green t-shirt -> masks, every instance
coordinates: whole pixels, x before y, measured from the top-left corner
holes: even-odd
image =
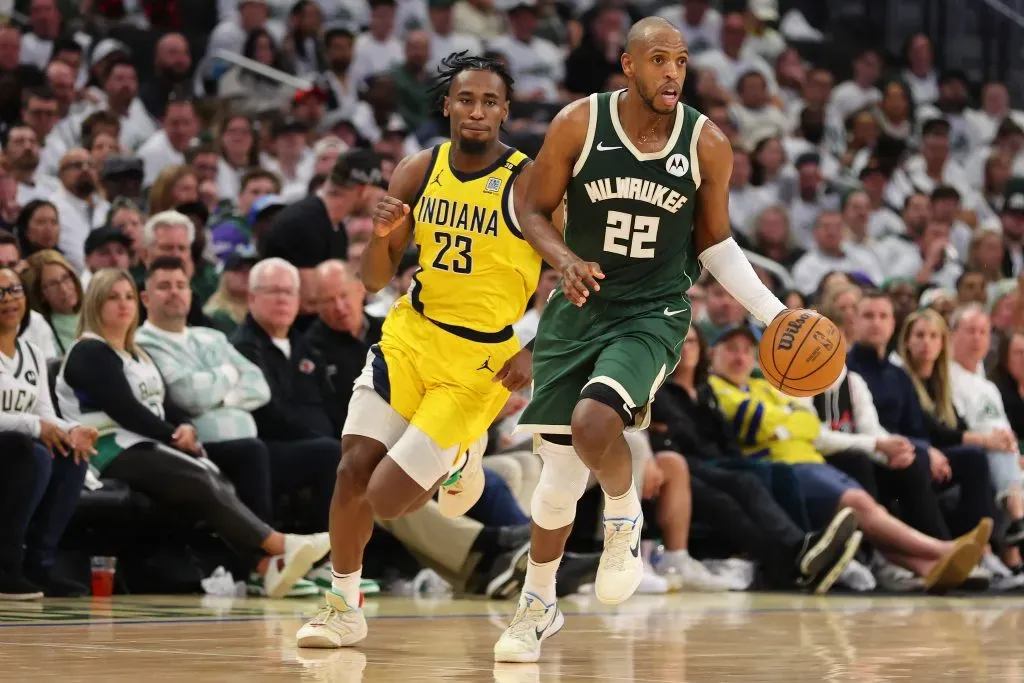
[[[79,314],[55,314],[50,317],[50,323],[54,332],[58,346],[59,355],[63,357],[66,351],[75,340],[79,318]]]

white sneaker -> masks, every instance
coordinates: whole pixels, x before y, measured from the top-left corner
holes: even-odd
[[[612,605],[621,603],[628,599],[636,590],[643,578],[643,564],[640,554],[640,536],[643,525],[643,514],[641,513],[634,519],[605,519],[604,524],[605,529],[604,546],[595,580],[595,596],[603,603]]]
[[[681,557],[665,555],[659,564],[658,569],[659,573],[665,577],[674,590],[686,590],[704,592],[724,592],[733,588],[733,581],[724,576],[715,576],[704,564],[687,554]]]
[[[530,593],[523,593],[520,598],[516,613],[511,623],[494,646],[495,662],[535,663],[539,658],[542,642],[560,631],[564,624],[564,617],[555,602],[547,606],[541,599]]]
[[[328,533],[320,533],[306,536],[286,535],[285,554],[271,557],[264,578],[263,586],[267,597],[280,598],[288,594],[292,587],[310,571],[314,565],[330,552],[330,539]]]
[[[1000,592],[1006,592],[1019,590],[1024,587],[1024,575],[1015,574],[995,555],[991,553],[986,553],[982,558],[979,566],[987,571],[991,574],[990,587],[993,591]]]
[[[876,578],[868,568],[853,558],[842,571],[836,583],[850,590],[857,592],[869,592],[875,590],[877,586]]]
[[[464,515],[476,504],[483,492],[485,483],[482,460],[488,441],[488,437],[486,433],[467,448],[464,463],[441,485],[438,496],[440,510],[445,516],[454,518]]]
[[[872,561],[872,569],[879,588],[886,591],[895,592],[916,592],[925,590],[924,580],[907,569],[898,566],[883,558],[880,554],[876,553]]]
[[[670,591],[670,584],[667,579],[657,574],[652,566],[645,562],[644,565],[644,571],[642,579],[637,589],[637,593],[642,594],[664,594]]]
[[[297,647],[310,648],[339,648],[355,645],[367,637],[367,624],[363,611],[348,604],[342,596],[329,590],[325,595],[326,603],[316,617],[301,627],[296,634]]]

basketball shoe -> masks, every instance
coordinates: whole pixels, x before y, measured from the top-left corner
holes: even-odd
[[[355,645],[366,638],[368,629],[364,613],[360,608],[349,605],[342,596],[332,591],[325,592],[326,604],[312,620],[301,627],[296,634],[297,647],[314,648],[339,648]]]
[[[542,642],[557,633],[564,625],[564,617],[558,607],[557,602],[547,605],[538,597],[530,593],[524,593],[520,598],[516,613],[511,623],[494,646],[495,662],[509,662],[532,663],[539,659]]]
[[[643,579],[644,569],[640,549],[640,537],[643,524],[643,514],[639,513],[635,519],[614,518],[604,520],[605,531],[604,546],[595,580],[595,595],[603,604],[618,604],[623,602],[634,593]]]
[[[485,484],[482,460],[488,441],[487,433],[469,446],[464,453],[464,460],[441,486],[438,496],[438,501],[441,512],[448,517],[462,516],[474,506],[482,494]]]

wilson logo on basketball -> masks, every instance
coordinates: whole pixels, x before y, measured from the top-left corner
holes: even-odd
[[[785,329],[780,338],[777,348],[780,350],[791,350],[796,336],[800,331],[805,323],[811,316],[811,312],[805,312],[795,320],[791,321],[787,323]]]

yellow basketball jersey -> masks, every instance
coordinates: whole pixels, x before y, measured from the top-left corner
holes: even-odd
[[[513,183],[529,158],[511,147],[490,167],[471,174],[462,173],[451,167],[449,154],[451,142],[434,147],[429,171],[412,209],[415,240],[420,249],[418,272],[410,289],[410,298],[415,309],[428,318],[465,337],[482,341],[498,341],[511,337],[511,325],[521,318],[538,283],[541,259],[522,235],[513,209]]]

